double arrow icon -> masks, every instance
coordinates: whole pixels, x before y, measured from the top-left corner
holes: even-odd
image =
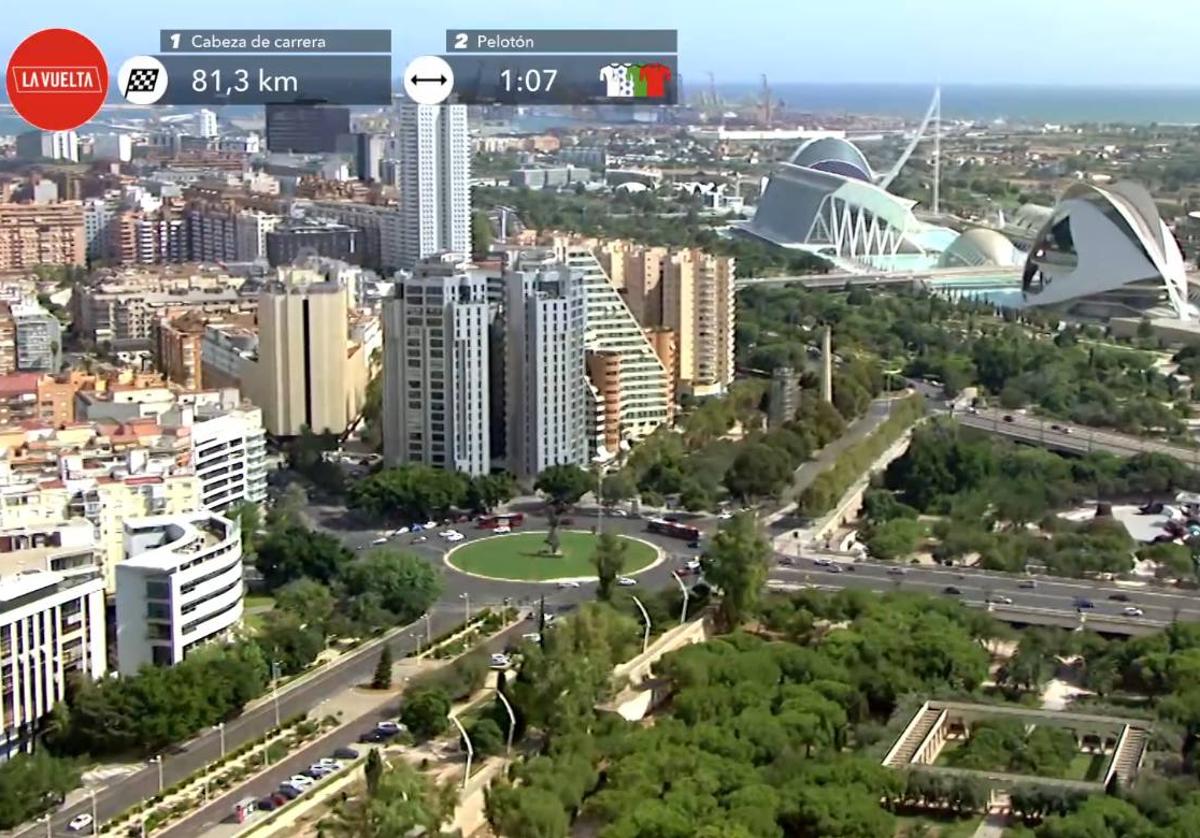
[[[410,78],[413,84],[432,83],[445,84],[447,80],[444,75],[437,77],[420,77],[415,75]]]

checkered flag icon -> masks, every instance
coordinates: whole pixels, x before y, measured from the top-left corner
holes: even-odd
[[[131,92],[153,92],[155,88],[159,72],[159,68],[143,68],[131,70],[126,83],[126,87],[124,92],[125,96]]]

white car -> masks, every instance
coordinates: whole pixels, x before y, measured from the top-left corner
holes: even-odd
[[[297,774],[289,778],[286,782],[300,789],[304,789],[312,785],[315,781],[311,778],[301,774]]]
[[[511,665],[511,661],[509,657],[502,653],[495,653],[490,656],[490,667],[496,669],[506,669]]]
[[[635,586],[638,584],[636,579],[625,576],[620,576],[616,581],[618,586],[626,587]]]
[[[994,604],[1010,605],[1014,604],[1012,598],[1004,595],[992,595],[988,601]]]
[[[686,562],[685,567],[688,571],[699,571],[701,568],[701,563],[698,559],[693,559]]]
[[[377,724],[376,728],[377,730],[391,734],[397,734],[406,730],[406,728],[402,723],[392,720],[386,720]]]
[[[451,529],[452,530],[444,530],[438,533],[439,536],[443,538],[448,538],[456,533],[456,531]]]
[[[1130,606],[1123,609],[1123,614],[1128,617],[1140,617],[1144,616],[1144,610],[1135,606]]]
[[[723,520],[728,520],[733,517],[733,513],[728,511],[723,511],[718,514],[718,519]]]
[[[464,540],[465,536],[461,533],[456,533],[446,536],[446,540],[450,542],[458,542]]]
[[[80,814],[71,820],[68,825],[69,831],[79,832],[89,828],[93,822],[93,817],[89,814]]]
[[[335,758],[327,757],[321,757],[316,764],[326,768],[333,772],[340,771],[343,767],[343,763]]]
[[[538,632],[531,632],[522,634],[522,640],[529,641],[536,643],[540,642],[541,638],[541,634]]]
[[[424,529],[428,529],[431,530],[436,528],[437,524],[435,521],[429,521],[424,524]]]
[[[511,532],[511,527],[507,525],[499,525],[493,529],[496,534],[506,534]]]
[[[392,531],[392,536],[394,537],[406,534],[409,532],[409,528],[406,526],[402,526]]]
[[[622,509],[613,509],[610,514],[614,517],[627,517],[627,512]]]
[[[421,535],[414,538],[411,543],[415,544],[424,543],[428,540],[426,536]]]
[[[558,588],[562,589],[573,588],[580,588],[581,586],[580,582],[576,580],[563,580],[558,583]]]
[[[371,543],[373,545],[382,545],[387,543],[389,539],[385,536],[384,536],[373,539]]]

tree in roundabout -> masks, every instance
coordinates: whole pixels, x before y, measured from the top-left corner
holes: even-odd
[[[546,501],[546,511],[549,527],[546,543],[550,555],[560,555],[559,527],[563,516],[591,487],[591,476],[584,469],[572,464],[560,464],[548,468],[539,475],[534,488],[543,495]]]

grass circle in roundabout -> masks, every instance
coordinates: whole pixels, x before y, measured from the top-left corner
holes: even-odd
[[[582,531],[559,531],[560,555],[548,555],[545,531],[526,531],[481,539],[453,548],[445,557],[451,567],[466,573],[500,580],[541,582],[584,577],[595,577],[596,573],[592,558],[598,536]],[[628,575],[639,571],[654,563],[658,555],[657,549],[647,541],[618,535],[618,539],[626,545],[626,557],[622,573]]]

